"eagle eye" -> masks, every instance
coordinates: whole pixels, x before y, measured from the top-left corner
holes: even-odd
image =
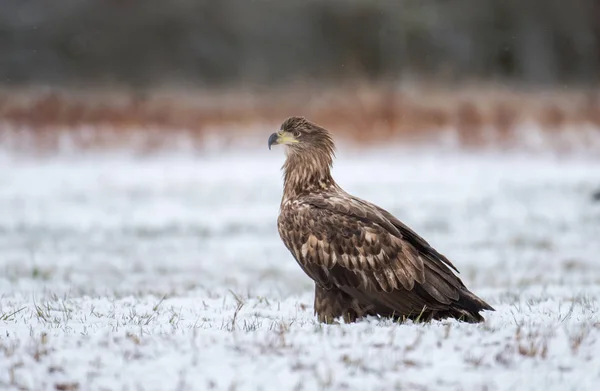
[[[293,136],[297,138],[300,137],[301,134],[300,131],[294,131],[293,134]]]

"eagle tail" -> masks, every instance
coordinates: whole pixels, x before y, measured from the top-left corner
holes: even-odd
[[[452,304],[449,310],[449,316],[471,323],[476,323],[483,322],[485,319],[478,313],[485,310],[492,311],[496,310],[483,300],[468,290],[465,289],[460,292],[460,296],[458,301]]]

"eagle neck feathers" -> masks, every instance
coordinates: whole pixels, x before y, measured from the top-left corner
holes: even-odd
[[[333,161],[332,154],[325,151],[317,151],[309,153],[302,153],[290,152],[283,166],[284,176],[284,189],[282,203],[308,194],[330,190],[338,187],[331,174],[331,168]]]

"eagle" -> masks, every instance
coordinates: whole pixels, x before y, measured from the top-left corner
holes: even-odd
[[[458,276],[456,267],[425,240],[386,210],[346,192],[333,179],[331,169],[335,153],[335,146],[329,131],[302,117],[290,117],[283,122],[279,131],[270,135],[268,142],[269,150],[274,145],[286,145],[286,159],[282,168],[284,181],[282,198],[277,223],[279,235],[285,245],[302,269],[315,282],[314,312],[320,322],[333,323],[341,319],[348,324],[369,316],[398,320],[428,321],[452,318],[472,323],[485,321],[480,312],[486,310],[495,311],[490,305],[467,289]]]

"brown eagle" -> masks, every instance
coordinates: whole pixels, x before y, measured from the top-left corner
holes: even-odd
[[[268,147],[279,144],[286,145],[287,158],[284,164],[284,188],[278,220],[278,231],[285,245],[307,275],[315,281],[315,296],[314,309],[319,321],[330,323],[341,317],[348,323],[368,315],[425,321],[451,317],[470,322],[480,322],[484,320],[479,311],[495,309],[468,290],[462,282],[451,270],[458,271],[448,259],[433,248],[422,238],[387,211],[371,203],[348,194],[332,179],[331,170],[335,146],[327,130],[301,117],[292,117],[284,121],[279,132],[271,134],[268,140]]]

